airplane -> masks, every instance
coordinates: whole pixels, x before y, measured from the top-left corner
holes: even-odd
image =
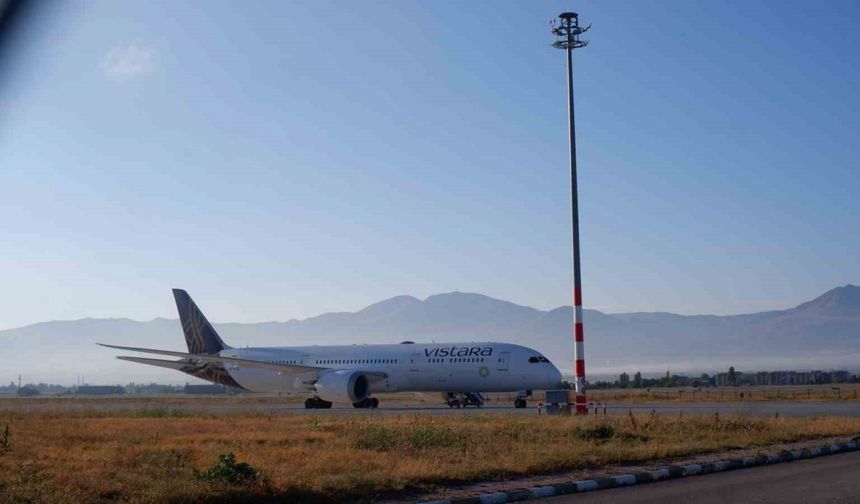
[[[436,343],[418,344],[408,340],[398,344],[377,344],[321,346],[234,348],[224,342],[185,290],[172,289],[187,345],[187,352],[98,344],[107,348],[176,357],[180,360],[170,360],[141,357],[117,356],[121,360],[173,369],[215,383],[261,393],[312,394],[305,402],[305,408],[330,408],[334,402],[351,402],[355,408],[376,408],[380,402],[371,394],[402,391],[440,392],[444,395],[463,394],[480,397],[487,392],[516,392],[515,408],[524,408],[532,391],[562,388],[562,374],[541,352],[520,345],[493,342]]]

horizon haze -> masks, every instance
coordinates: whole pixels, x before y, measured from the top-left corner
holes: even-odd
[[[850,284],[827,291],[809,301],[781,310],[730,316],[704,315],[688,316],[662,312],[609,314],[585,309],[585,323],[590,336],[586,352],[590,376],[603,376],[623,371],[656,374],[668,370],[681,373],[715,372],[734,366],[739,370],[810,369],[860,369],[860,287]],[[337,344],[397,343],[406,340],[429,342],[480,341],[505,341],[530,346],[546,354],[563,372],[570,372],[572,360],[572,309],[568,305],[545,311],[473,293],[452,292],[419,299],[405,294],[374,303],[356,312],[332,312],[301,320],[252,323],[213,323],[226,343],[233,346],[287,346]],[[35,381],[70,383],[81,374],[91,383],[161,382],[180,383],[197,381],[180,373],[116,360],[118,352],[94,346],[97,342],[185,351],[185,341],[177,319],[158,318],[144,322],[122,319],[84,319],[72,321],[49,321],[15,329],[0,331],[0,342],[6,350],[0,360],[0,368],[10,375],[0,377],[0,381],[14,378],[19,374],[43,377]],[[196,297],[197,304],[208,314],[206,295]]]

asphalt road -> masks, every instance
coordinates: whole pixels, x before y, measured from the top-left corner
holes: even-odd
[[[576,503],[599,504],[603,503],[642,504],[685,503],[710,504],[741,503],[773,503],[802,502],[806,504],[835,503],[860,503],[860,452],[847,453],[747,469],[683,478],[661,482],[546,499],[547,504]]]

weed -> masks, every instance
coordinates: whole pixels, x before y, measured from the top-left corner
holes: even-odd
[[[383,425],[375,424],[364,425],[359,431],[355,444],[355,448],[379,451],[389,451],[395,448],[399,448],[408,451],[417,451],[435,448],[463,448],[465,443],[453,430],[445,426],[439,426],[413,421],[412,423],[394,428]]]
[[[200,481],[205,481],[218,483],[227,485],[250,486],[262,478],[262,472],[245,462],[237,463],[235,454],[231,452],[224,454],[220,454],[216,463],[204,472],[196,472],[195,476]]]
[[[740,417],[736,418],[730,418],[723,421],[718,421],[711,423],[709,427],[711,431],[731,433],[756,432],[761,432],[767,430],[768,426],[765,422],[758,420]]]
[[[606,441],[612,438],[615,434],[615,428],[610,423],[602,423],[594,426],[582,427],[576,427],[573,432],[574,436],[579,439],[589,441]]]
[[[0,436],[0,454],[6,453],[11,451],[12,447],[11,442],[11,433],[9,424],[7,423],[4,428]]]
[[[503,434],[508,438],[512,440],[519,440],[524,438],[527,434],[527,430],[525,425],[521,423],[509,423],[503,430]]]
[[[317,417],[313,417],[310,419],[309,426],[309,430],[313,432],[322,432],[324,429],[322,424]]]
[[[432,425],[416,425],[408,429],[405,434],[405,445],[412,450],[421,450],[431,448],[449,448],[459,446],[463,444],[453,430],[445,427],[439,427]]]
[[[377,424],[364,425],[359,431],[355,446],[356,448],[361,449],[380,451],[387,451],[393,448],[397,443],[397,437],[395,431],[389,427]]]

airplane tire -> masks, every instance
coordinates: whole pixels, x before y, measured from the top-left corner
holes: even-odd
[[[525,399],[516,399],[514,403],[515,408],[521,409],[526,407],[526,403],[527,404]]]
[[[355,408],[374,408],[378,407],[379,402],[377,398],[365,398],[364,400],[352,403]]]
[[[305,409],[330,409],[332,406],[332,402],[326,401],[320,398],[314,397],[316,398],[312,398],[306,399],[305,404]]]

